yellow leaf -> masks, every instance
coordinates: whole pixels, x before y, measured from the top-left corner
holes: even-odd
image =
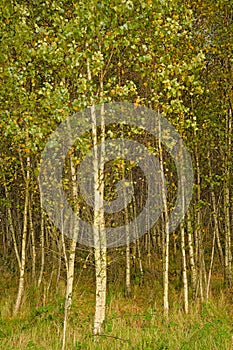
[[[139,106],[140,102],[140,97],[137,97],[134,103],[135,107]]]

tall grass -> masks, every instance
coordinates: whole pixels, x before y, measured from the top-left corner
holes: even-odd
[[[67,338],[67,350],[79,349],[102,350],[126,349],[159,350],[165,349],[180,350],[196,349],[201,350],[228,350],[233,349],[233,314],[231,296],[226,294],[220,293],[204,304],[199,303],[196,301],[191,304],[189,315],[184,315],[181,299],[175,290],[171,290],[171,306],[169,319],[164,318],[161,302],[161,288],[158,283],[153,285],[135,286],[132,299],[124,298],[122,289],[113,285],[109,287],[107,301],[107,314],[103,335],[93,338],[92,333],[92,325],[94,310],[94,282],[83,279],[75,289],[72,307],[69,318]],[[4,290],[4,282],[9,290],[1,295],[0,307],[1,311],[0,326],[0,350],[32,349],[37,350],[61,350],[61,344],[64,298],[64,284],[61,284],[56,295],[52,291],[46,296],[42,286],[40,290],[31,286],[26,290],[20,315],[16,318],[11,317],[16,292],[14,288],[9,288],[9,279],[6,283],[1,277],[1,290]]]

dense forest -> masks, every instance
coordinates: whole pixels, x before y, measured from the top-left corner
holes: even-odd
[[[233,349],[232,305],[233,173],[232,144],[233,80],[233,5],[230,0],[166,0],[115,0],[111,1],[31,0],[1,0],[0,103],[0,270],[0,349]],[[76,219],[66,221],[67,207]],[[156,158],[152,163],[143,161],[147,156]],[[150,190],[154,185],[156,193],[152,196]]]

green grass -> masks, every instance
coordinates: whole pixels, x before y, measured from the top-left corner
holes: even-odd
[[[182,310],[182,305],[175,300],[182,300],[182,295],[178,294],[171,290],[171,305],[169,319],[164,319],[161,302],[161,292],[158,285],[153,289],[149,285],[141,287],[135,286],[132,299],[125,299],[121,290],[112,285],[108,288],[107,309],[107,316],[102,335],[94,338],[92,334],[92,327],[94,311],[94,283],[85,279],[75,288],[74,299],[69,319],[69,325],[67,335],[67,350],[77,350],[81,349],[100,350],[128,349],[143,350],[163,350],[167,349],[176,350],[229,350],[233,349],[233,316],[232,303],[230,297],[223,294],[214,297],[206,304],[194,303],[190,305],[190,315],[185,315]],[[62,284],[56,296],[52,292],[47,296],[43,296],[43,289],[29,288],[25,294],[20,315],[16,318],[11,317],[16,292],[13,288],[7,293],[3,293],[0,303],[1,312],[0,323],[0,350],[19,350],[23,349],[44,350],[61,350],[62,329],[63,323],[64,284]]]

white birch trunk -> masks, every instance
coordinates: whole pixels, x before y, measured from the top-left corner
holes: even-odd
[[[32,254],[32,274],[33,282],[35,281],[36,267],[36,257],[35,240],[35,232],[33,224],[32,213],[31,201],[29,201],[29,215],[30,233],[31,240]]]
[[[126,197],[126,191],[124,186],[123,188],[124,202],[125,214],[125,218],[126,236],[126,274],[125,279],[126,277],[125,284],[126,282],[125,296],[129,298],[131,295],[131,281],[130,274],[131,270],[130,259],[130,249],[129,232],[129,228],[128,226],[129,222],[129,218],[127,206]],[[123,178],[125,174],[123,171]]]
[[[40,228],[41,230],[40,235],[40,239],[41,257],[41,263],[39,276],[37,284],[39,288],[40,287],[42,280],[44,271],[45,259],[45,243],[44,232],[45,228],[44,217],[44,212],[42,206],[42,193],[40,190],[40,203],[41,219]]]
[[[104,156],[105,152],[104,145],[104,133],[105,135],[103,115],[104,111],[102,111],[101,140],[101,155],[100,164],[98,164],[97,149],[97,140],[96,119],[95,110],[92,105],[92,127],[93,137],[95,152],[93,161],[94,179],[94,194],[95,198],[94,205],[94,224],[93,222],[94,230],[94,239],[96,283],[96,302],[93,334],[97,335],[101,333],[102,326],[105,319],[106,303],[106,293],[107,273],[106,240],[104,222],[104,209],[103,205],[104,185],[103,179],[104,173]]]
[[[232,254],[231,249],[232,251],[231,240],[231,231],[230,208],[230,175],[231,177],[230,170],[231,153],[232,135],[232,111],[230,107],[227,118],[227,127],[226,125],[227,133],[226,131],[227,137],[227,152],[225,162],[225,169],[226,177],[224,183],[224,205],[225,227],[225,280],[227,285],[231,288],[232,286]]]
[[[144,278],[144,272],[143,267],[141,254],[140,243],[138,236],[138,228],[136,224],[135,226],[135,236],[136,240],[135,242],[134,249],[135,251],[133,255],[135,258],[136,259],[137,254],[138,256],[138,257],[140,276],[139,283],[140,285],[143,284]],[[136,203],[135,194],[133,194],[132,199],[133,203],[134,215],[135,219],[137,217],[136,206],[137,208]],[[133,183],[132,173],[131,176],[131,182]]]
[[[191,218],[190,212],[188,209],[187,216],[187,222],[188,240],[189,254],[191,273],[191,280],[193,293],[193,297],[194,297],[196,293],[197,283],[197,275],[195,259],[193,244],[193,236]]]
[[[23,229],[21,247],[21,255],[20,268],[20,272],[18,290],[16,301],[13,312],[14,317],[18,314],[20,307],[24,291],[25,274],[26,256],[26,244],[27,236],[28,224],[27,226],[28,220],[28,215],[29,193],[29,185],[30,175],[29,171],[30,165],[30,158],[28,155],[27,160],[27,165],[25,183],[25,200],[24,204],[23,225]],[[22,170],[24,171],[22,158],[21,162]]]
[[[216,237],[218,250],[219,252],[219,256],[221,265],[224,269],[224,260],[222,248],[220,240],[219,227],[218,222],[217,209],[216,198],[214,190],[213,183],[211,182],[210,181],[211,197],[213,209],[213,213],[214,225],[214,237]],[[208,155],[209,173],[210,179],[212,178],[212,174],[211,161],[210,154],[208,151]],[[208,280],[208,286],[207,286],[209,289],[209,282]],[[215,238],[214,239],[215,241]]]
[[[214,259],[215,246],[216,234],[216,230],[214,230],[214,233],[212,245],[211,258],[209,271],[208,276],[206,291],[206,298],[208,301],[209,297],[210,286],[212,271]]]
[[[168,317],[169,309],[169,296],[168,298],[169,292],[169,275],[168,277],[169,269],[169,238],[170,240],[169,233],[169,225],[168,210],[166,194],[166,189],[164,176],[163,153],[162,149],[161,136],[161,126],[159,118],[159,134],[158,141],[159,155],[160,171],[161,175],[162,193],[162,197],[164,213],[164,231],[163,248],[162,246],[163,252],[163,298],[164,312],[166,317]]]
[[[204,293],[203,278],[205,271],[205,266],[203,252],[202,238],[201,227],[201,213],[200,208],[198,208],[197,213],[197,224],[195,232],[196,240],[195,244],[196,242],[198,245],[198,251],[196,247],[196,252],[198,252],[197,260],[199,265],[199,276],[198,281],[200,292],[200,296],[202,303],[204,300]],[[201,177],[200,170],[199,157],[197,145],[196,143],[194,149],[195,153],[197,178],[197,203],[200,204],[201,198]],[[196,139],[196,131],[194,128],[194,136]],[[196,289],[196,294],[198,290],[199,289]]]
[[[96,298],[93,334],[97,335],[101,333],[103,323],[105,319],[106,305],[106,295],[107,273],[107,256],[105,228],[104,215],[104,170],[105,148],[105,129],[104,110],[104,106],[101,107],[101,141],[100,162],[98,162],[97,143],[98,145],[97,132],[97,125],[96,112],[93,99],[91,97],[91,111],[92,127],[93,149],[94,153],[93,162],[94,190],[94,217],[93,224],[94,246],[95,265],[96,283]],[[87,68],[88,80],[91,81],[92,79],[89,61],[87,58]],[[103,89],[103,74],[101,71],[100,84],[100,97],[102,97]]]
[[[61,274],[62,256],[63,243],[62,242],[62,237],[58,237],[60,238],[58,241],[58,256],[56,260],[57,269],[56,282],[55,287],[56,293],[58,293],[59,283],[60,278]]]
[[[15,230],[13,222],[13,218],[11,209],[8,205],[7,207],[7,214],[9,223],[10,231],[12,237],[14,249],[16,256],[16,258],[18,263],[19,271],[21,267],[21,263],[19,251],[17,243]],[[6,183],[6,179],[4,174],[3,172],[3,176],[5,187],[5,191],[6,199],[10,201],[10,198],[8,190]]]
[[[188,313],[189,309],[188,291],[188,287],[187,270],[186,258],[185,241],[185,232],[184,225],[182,222],[181,226],[180,231],[181,229],[181,248],[182,256],[183,274],[183,279],[184,297],[184,309],[186,314]]]
[[[69,311],[71,307],[72,303],[73,284],[74,280],[74,268],[75,258],[76,248],[78,237],[78,227],[76,226],[74,227],[73,238],[70,244],[70,252],[68,262],[66,292],[65,305],[64,312],[63,331],[62,350],[65,350],[66,342],[66,336],[68,321]],[[72,184],[73,194],[73,198],[75,205],[76,205],[78,193],[77,182],[75,167],[73,163],[72,159],[70,160],[71,166]],[[78,216],[79,212],[80,211],[76,210]]]
[[[184,309],[186,314],[187,314],[189,310],[188,289],[187,267],[186,259],[185,238],[185,234],[184,221],[183,219],[180,225],[181,237],[181,252],[182,256],[183,274],[183,281],[184,301]],[[182,140],[180,143],[180,151],[181,155],[180,160],[180,170],[181,184],[182,204],[182,213],[186,212],[185,211],[185,195],[186,197],[185,189],[184,176],[184,172],[182,160],[183,151],[182,148]]]

